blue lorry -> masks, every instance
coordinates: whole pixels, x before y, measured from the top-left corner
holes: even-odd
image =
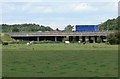
[[[98,25],[76,25],[75,27],[75,31],[98,31],[99,29]]]

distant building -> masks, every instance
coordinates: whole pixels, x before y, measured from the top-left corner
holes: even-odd
[[[52,32],[57,32],[61,31],[57,28],[56,30],[52,30]]]
[[[59,32],[59,30],[52,30],[52,32]]]

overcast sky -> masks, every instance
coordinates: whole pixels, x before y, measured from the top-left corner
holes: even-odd
[[[66,0],[19,0],[15,1],[11,0],[2,0],[1,2],[0,12],[2,19],[1,23],[13,24],[30,23],[34,23],[42,25],[46,25],[50,26],[54,29],[58,28],[60,29],[64,29],[65,26],[69,24],[74,25],[81,24],[79,25],[86,24],[96,24],[96,25],[101,23],[107,20],[108,19],[116,18],[118,15],[118,0],[103,0],[99,1],[97,0]]]

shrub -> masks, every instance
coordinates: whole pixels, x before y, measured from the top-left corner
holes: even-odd
[[[16,40],[12,39],[10,35],[3,33],[0,34],[1,35],[0,40],[2,42],[7,41],[8,42],[12,42]]]
[[[102,41],[102,40],[99,36],[97,39],[97,43],[101,43]]]
[[[112,33],[109,35],[107,37],[108,42],[112,45],[115,44],[120,44],[120,33],[118,32],[114,32],[116,33]]]
[[[68,41],[69,41],[69,37],[67,36],[63,38],[63,42]]]

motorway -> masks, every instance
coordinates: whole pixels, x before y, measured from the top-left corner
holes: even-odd
[[[18,32],[14,33],[16,32],[6,33],[8,34],[12,37],[30,37],[33,36],[31,37],[45,36],[106,36],[111,33],[114,33],[114,31],[95,31],[93,32]]]

